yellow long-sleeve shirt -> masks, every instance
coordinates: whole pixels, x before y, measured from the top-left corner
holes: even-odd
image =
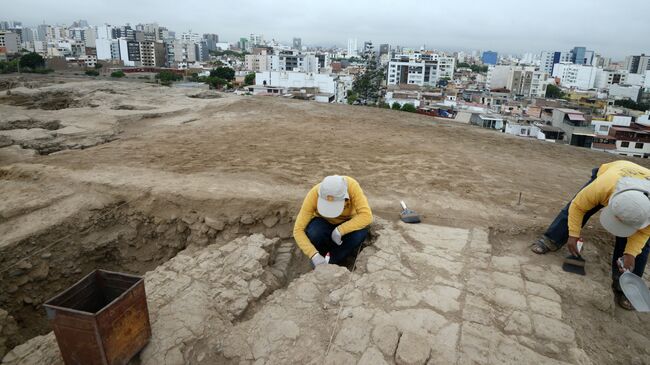
[[[623,177],[629,177],[650,180],[650,170],[628,161],[615,161],[615,162],[604,164],[600,166],[596,179],[580,191],[573,200],[569,208],[568,227],[569,225],[569,235],[573,237],[580,237],[583,219],[586,212],[599,205],[607,206],[610,198],[614,191],[618,180]],[[628,238],[625,253],[630,255],[637,256],[642,250],[650,236],[650,225],[638,231]]]
[[[345,203],[344,211],[337,218],[324,218],[329,222],[336,225],[342,236],[351,232],[362,229],[372,223],[373,217],[366,197],[357,181],[351,177],[345,176],[348,186],[348,192],[349,198]],[[317,210],[318,193],[320,186],[320,182],[310,190],[304,200],[294,226],[293,235],[296,242],[305,255],[310,258],[318,252],[307,236],[305,230],[310,221],[315,217],[320,217]]]

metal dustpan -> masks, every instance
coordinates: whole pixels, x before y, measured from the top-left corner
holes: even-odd
[[[643,280],[632,272],[626,271],[620,276],[619,281],[620,286],[627,298],[634,307],[636,311],[643,312],[650,312],[650,291]]]

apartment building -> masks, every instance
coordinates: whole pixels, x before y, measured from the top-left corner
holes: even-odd
[[[436,86],[441,79],[453,79],[455,60],[453,57],[447,57],[436,54],[427,54],[416,53],[405,55],[396,55],[388,64],[387,85],[406,85],[429,86]]]
[[[140,42],[140,66],[147,67],[160,67],[164,66],[165,62],[165,54],[164,45],[162,42],[148,41]]]
[[[511,70],[508,82],[508,88],[512,94],[523,97],[544,97],[546,93],[548,73],[541,71],[537,71],[531,67],[521,69]]]
[[[610,88],[613,84],[626,84],[628,80],[629,72],[626,70],[605,70],[599,69],[596,78],[595,87],[599,89],[606,89]]]
[[[317,73],[327,66],[327,59],[325,55],[320,55],[312,53],[304,53],[294,50],[281,50],[274,54],[272,49],[268,48],[254,48],[252,54],[245,56],[245,66],[246,70],[257,72],[268,71],[291,71],[313,73]]]
[[[168,49],[167,64],[180,63],[195,62],[197,61],[195,44],[193,42],[180,40],[174,40],[168,44]]]
[[[560,84],[565,87],[586,90],[594,88],[596,84],[596,80],[598,73],[601,70],[593,66],[580,65],[569,63],[560,63],[554,65],[553,76],[560,79]]]
[[[548,74],[544,71],[538,71],[535,67],[523,66],[498,65],[489,67],[486,82],[486,90],[497,90],[506,89],[514,95],[525,97],[543,97],[546,92]]]
[[[4,55],[17,53],[19,51],[20,39],[18,34],[12,32],[0,31],[0,54],[4,54]]]
[[[650,70],[650,56],[646,56],[645,54],[634,56],[630,56],[626,57],[625,62],[625,68],[629,73],[636,74],[645,74],[646,71]]]

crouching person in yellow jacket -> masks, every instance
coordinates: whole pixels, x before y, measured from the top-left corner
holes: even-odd
[[[545,233],[531,246],[534,253],[542,254],[557,250],[565,245],[571,254],[578,255],[577,242],[581,234],[581,230],[592,215],[602,209],[600,220],[602,226],[616,237],[611,264],[613,288],[617,295],[619,305],[627,310],[634,308],[621,291],[618,280],[623,270],[628,270],[640,277],[644,274],[650,248],[650,170],[628,161],[615,161],[593,169],[590,181],[581,189],[570,203],[562,209]],[[617,262],[622,257],[622,267]]]
[[[293,234],[297,244],[306,256],[310,258],[314,267],[323,264],[342,264],[346,257],[354,253],[367,237],[369,224],[374,220],[367,199],[358,183],[353,177],[333,175],[324,178],[322,182],[313,187],[306,196],[295,222]],[[329,253],[329,261],[325,258]]]

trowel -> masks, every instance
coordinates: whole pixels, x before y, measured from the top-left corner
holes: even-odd
[[[632,305],[636,311],[643,312],[650,312],[650,291],[643,280],[638,276],[626,269],[624,273],[619,278],[619,284],[626,297]],[[618,258],[619,267],[623,267],[622,258]]]
[[[580,275],[586,275],[585,267],[586,261],[581,255],[583,244],[581,237],[577,242],[578,255],[572,255],[566,256],[563,262],[562,269],[566,272],[568,272]]]
[[[419,214],[412,210],[408,209],[406,203],[402,200],[400,204],[402,208],[402,212],[400,214],[400,219],[405,223],[419,223],[421,222]]]

